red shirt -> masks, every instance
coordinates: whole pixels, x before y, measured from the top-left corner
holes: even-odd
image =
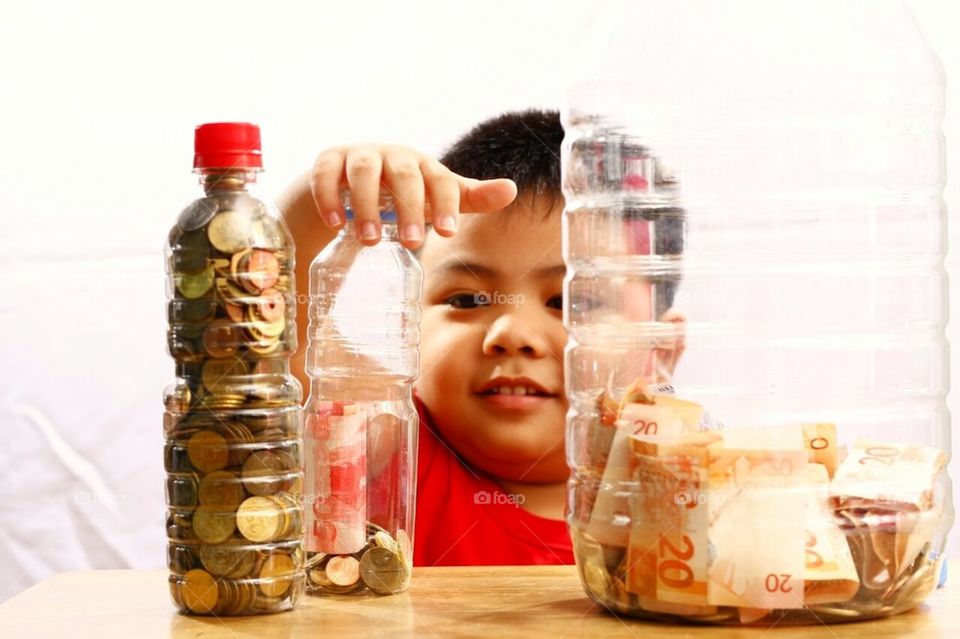
[[[572,544],[565,522],[536,516],[520,507],[488,477],[472,469],[445,444],[436,431],[425,407],[416,399],[420,415],[416,514],[414,534],[414,565],[422,566],[574,564]]]

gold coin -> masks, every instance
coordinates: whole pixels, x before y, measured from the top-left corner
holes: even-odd
[[[291,290],[293,281],[295,279],[293,275],[281,274],[274,288],[279,291],[283,292],[287,292]],[[291,271],[293,267],[292,260],[288,267]]]
[[[217,293],[225,303],[231,303],[241,305],[254,298],[241,289],[232,284],[227,277],[217,277],[215,280],[215,286]]]
[[[582,567],[581,572],[582,581],[589,591],[601,599],[607,598],[612,586],[606,570],[600,563],[596,556],[591,555],[581,562]]]
[[[223,277],[229,275],[230,263],[229,259],[214,257],[209,260],[209,264],[213,267],[218,277]]]
[[[244,307],[241,305],[228,302],[224,302],[224,309],[229,319],[235,323],[239,323],[244,321]]]
[[[325,567],[325,571],[326,577],[333,585],[341,587],[348,587],[356,585],[360,580],[360,563],[355,557],[348,555],[343,556],[335,556],[330,558]]]
[[[372,542],[375,546],[386,549],[395,554],[399,554],[399,546],[395,540],[385,531],[377,531],[373,536]]]
[[[266,443],[270,443],[278,445],[285,443],[288,438],[288,432],[278,425],[272,425],[263,429],[258,435],[258,441]]]
[[[207,229],[207,233],[210,243],[218,250],[227,254],[232,254],[249,247],[251,230],[251,220],[249,214],[232,211],[221,211],[211,220]]]
[[[199,552],[200,559],[205,569],[214,575],[231,578],[241,578],[249,576],[256,565],[257,553],[248,547],[245,540],[233,538],[219,545],[204,545],[200,547]]]
[[[196,569],[190,571],[184,576],[180,591],[183,603],[190,610],[197,613],[210,613],[216,606],[219,598],[217,584],[214,578],[204,570]]]
[[[216,320],[208,325],[203,332],[202,343],[205,351],[211,357],[220,359],[231,357],[237,352],[240,340],[240,330],[228,320]]]
[[[247,310],[247,319],[250,323],[246,327],[251,336],[258,340],[278,338],[282,335],[286,326],[286,319],[284,315],[280,315],[272,322],[261,321],[257,314],[257,309],[256,305],[250,305]]]
[[[226,359],[212,359],[204,362],[201,374],[204,387],[209,391],[216,393],[221,393],[232,384],[238,383],[236,378],[247,374],[246,364],[241,359],[233,358]]]
[[[251,454],[244,463],[242,471],[243,482],[246,489],[251,495],[270,495],[286,489],[289,484],[286,474],[294,467],[294,461],[288,453],[261,450]]]
[[[216,395],[207,395],[201,398],[200,405],[208,410],[213,411],[223,410],[236,408],[242,405],[246,402],[246,398],[242,395],[238,394],[218,394]]]
[[[203,472],[209,472],[222,469],[227,465],[229,458],[229,449],[225,438],[218,433],[208,430],[203,430],[194,434],[190,439],[187,446],[189,460],[194,467]]]
[[[267,597],[280,597],[289,589],[292,582],[292,577],[295,572],[295,566],[291,556],[284,554],[270,554],[261,566],[259,575],[260,579],[259,588]]]
[[[298,474],[291,482],[287,492],[296,498],[301,498],[303,494],[303,479],[302,475]]]
[[[223,432],[230,446],[230,459],[229,464],[231,467],[242,466],[251,454],[251,449],[256,440],[248,428],[243,424],[239,422],[227,422],[223,427]]]
[[[247,581],[241,581],[223,580],[221,583],[221,592],[225,592],[229,598],[228,603],[221,609],[223,614],[240,615],[251,614],[254,610],[254,601],[257,595],[256,587],[251,583]]]
[[[263,543],[276,539],[281,531],[284,519],[281,507],[273,500],[267,497],[255,496],[247,499],[241,504],[236,514],[237,526],[243,536],[249,540],[258,543]]]
[[[209,266],[197,274],[179,273],[174,275],[175,286],[186,299],[196,299],[202,297],[213,287],[214,279],[214,270]]]
[[[396,539],[399,550],[399,555],[402,561],[406,564],[411,565],[413,560],[413,555],[411,539],[404,529],[399,529],[396,534]]]
[[[268,322],[274,322],[285,316],[286,306],[286,300],[283,293],[272,288],[268,288],[258,297],[253,302],[254,313],[258,320]]]
[[[237,517],[234,511],[202,505],[196,508],[191,521],[194,531],[199,539],[209,544],[217,544],[225,541],[233,535],[237,524]]]
[[[271,498],[279,504],[282,509],[284,516],[284,522],[280,536],[284,538],[294,537],[298,537],[303,534],[302,525],[302,520],[303,508],[300,496],[286,492],[281,492]]]
[[[218,579],[218,604],[216,610],[217,614],[224,615],[236,614],[235,610],[239,602],[239,592],[234,581],[222,579]]]
[[[233,473],[226,471],[215,471],[209,473],[202,478],[199,484],[199,498],[200,504],[213,507],[236,509],[243,500],[245,493],[239,478]]]
[[[359,563],[359,569],[361,577],[368,588],[379,594],[393,594],[403,589],[407,584],[409,577],[409,570],[398,555],[384,548],[374,546],[368,549],[362,556]]]
[[[246,260],[252,252],[252,249],[246,249],[232,254],[230,261],[229,272],[232,280],[239,283],[243,277],[246,269],[245,264]]]
[[[182,596],[182,587],[180,581],[177,576],[172,574],[168,577],[168,581],[171,598],[174,604],[178,609],[185,610],[186,608]]]

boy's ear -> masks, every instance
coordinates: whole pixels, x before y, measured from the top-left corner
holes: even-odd
[[[673,336],[656,349],[658,366],[656,373],[658,381],[669,382],[673,375],[676,367],[686,347],[686,336],[685,332],[686,316],[677,309],[671,308],[660,317],[660,321],[675,324],[675,331]]]

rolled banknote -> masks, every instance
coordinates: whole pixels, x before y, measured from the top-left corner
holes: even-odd
[[[621,406],[615,426],[615,431],[601,481],[586,529],[588,534],[602,544],[624,547],[628,545],[630,533],[630,511],[629,496],[634,489],[630,478],[631,458],[629,439],[632,434],[652,434],[667,435],[678,434],[684,430],[684,422],[680,415],[671,408],[657,404],[629,403]]]
[[[350,554],[362,550],[366,543],[366,430],[367,416],[357,405],[344,402],[328,402],[321,409],[308,415],[304,440],[305,449],[306,519],[306,545],[308,551],[338,554]]]
[[[859,441],[840,465],[830,487],[830,500],[839,521],[844,522],[862,582],[862,597],[887,599],[896,596],[905,579],[909,579],[916,560],[933,540],[941,526],[946,500],[942,474],[947,456],[937,448],[891,442]]]
[[[860,586],[860,580],[845,535],[835,522],[828,500],[829,471],[824,464],[812,463],[807,465],[808,477],[814,488],[808,494],[806,509],[805,565],[804,578],[804,602],[808,605],[847,601],[856,594]]]
[[[631,435],[630,442],[633,461],[632,474],[637,486],[631,500],[632,523],[627,558],[626,588],[644,601],[655,601],[675,604],[687,614],[709,615],[715,613],[715,607],[707,604],[708,568],[708,538],[709,516],[706,497],[708,455],[706,447],[721,440],[720,434],[708,432],[682,432],[669,435]],[[648,610],[664,612],[666,607],[646,605]]]
[[[830,494],[832,504],[836,509],[857,508],[879,508],[914,511],[931,509],[934,505],[933,487],[946,462],[946,454],[938,448],[888,442],[858,441],[837,470],[831,485]]]

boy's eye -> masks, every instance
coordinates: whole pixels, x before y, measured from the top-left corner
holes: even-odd
[[[591,296],[578,296],[573,298],[571,304],[571,310],[575,313],[580,313],[595,310],[602,305],[599,300]]]
[[[470,294],[458,294],[451,296],[445,300],[445,303],[457,309],[470,309],[479,307],[489,305],[490,301],[486,295],[482,293]]]
[[[548,300],[546,304],[549,308],[551,308],[562,311],[563,305],[563,295],[555,295]]]

